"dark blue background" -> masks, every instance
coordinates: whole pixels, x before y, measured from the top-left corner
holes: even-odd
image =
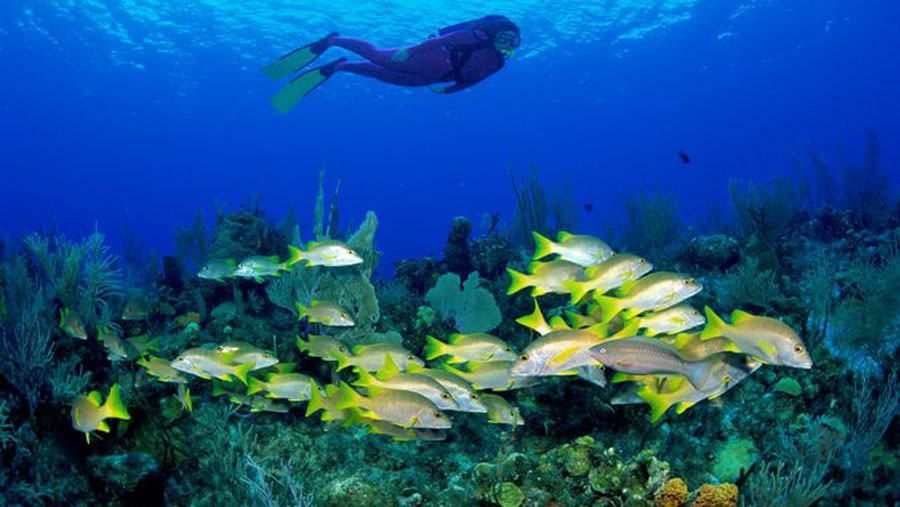
[[[388,260],[439,252],[452,216],[500,212],[509,219],[514,205],[506,163],[522,170],[529,159],[539,164],[546,184],[575,184],[579,205],[592,202],[595,211],[582,214],[581,231],[598,233],[620,217],[623,199],[643,188],[675,191],[688,221],[702,215],[714,201],[728,208],[726,182],[733,177],[766,180],[792,170],[788,156],[809,146],[831,155],[838,141],[858,160],[866,129],[881,137],[884,166],[897,184],[900,83],[900,2],[889,0],[761,3],[733,20],[733,3],[705,0],[690,8],[691,19],[629,42],[601,36],[586,45],[563,40],[534,56],[511,61],[503,72],[467,92],[443,97],[422,89],[400,89],[348,75],[339,75],[285,117],[277,115],[267,102],[277,87],[227,47],[190,48],[189,60],[162,54],[141,54],[142,69],[108,64],[108,34],[87,30],[80,20],[56,16],[51,7],[33,6],[27,17],[57,38],[56,46],[22,23],[24,3],[13,1],[0,8],[0,57],[4,71],[0,86],[0,232],[13,235],[49,225],[71,236],[81,236],[97,226],[115,242],[126,224],[159,252],[172,252],[175,224],[189,225],[198,206],[211,220],[214,200],[228,203],[231,211],[251,193],[260,193],[268,217],[279,221],[290,205],[297,205],[304,233],[309,230],[318,170],[325,164],[330,186],[340,175],[342,218],[357,223],[368,208],[377,211],[382,225],[377,239]],[[285,40],[276,45],[258,41],[270,58],[307,40]],[[365,27],[334,26],[346,35],[366,37]],[[684,167],[674,154],[681,148],[693,156],[693,164]],[[526,53],[531,26],[522,25]],[[202,13],[190,22],[204,31]],[[422,26],[416,32],[427,33],[439,27]],[[459,20],[447,12],[447,23]]]

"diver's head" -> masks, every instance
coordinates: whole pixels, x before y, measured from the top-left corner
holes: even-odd
[[[505,58],[510,58],[514,55],[515,51],[519,46],[521,41],[518,33],[511,30],[505,30],[498,33],[494,38],[494,48],[499,52],[503,54]]]
[[[501,53],[507,58],[511,58],[521,43],[519,27],[505,16],[496,15],[493,15],[482,18],[479,28],[489,34],[492,38],[495,50]]]

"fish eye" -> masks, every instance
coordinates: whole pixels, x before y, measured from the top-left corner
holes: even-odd
[[[415,360],[415,356],[414,355],[411,355],[407,356],[407,358],[409,361],[413,361]]]
[[[602,354],[604,354],[608,351],[604,348],[600,348],[602,349],[599,349],[599,352]]]
[[[528,355],[523,355],[525,354],[521,355],[519,359],[524,362],[527,362],[529,358],[528,359]]]
[[[506,352],[510,352],[512,351],[511,347],[506,347],[505,350]]]
[[[470,399],[474,400],[478,400],[479,399],[479,395],[473,393],[473,394],[470,395]]]
[[[338,350],[342,353],[344,353],[346,352],[346,348],[344,346],[340,346]]]
[[[439,412],[435,412],[434,415],[437,418],[441,418],[444,416]]]
[[[802,353],[804,349],[803,350],[803,346],[800,345],[796,345],[794,348],[795,352],[800,353]]]
[[[450,399],[450,396],[448,394],[444,394],[440,397],[443,399]]]

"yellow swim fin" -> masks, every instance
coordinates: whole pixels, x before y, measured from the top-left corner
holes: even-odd
[[[278,91],[271,101],[272,105],[282,114],[286,113],[305,97],[334,74],[337,65],[347,60],[345,58],[341,58],[325,65],[310,70],[299,75]]]
[[[332,33],[322,39],[294,50],[281,57],[275,62],[262,68],[262,72],[267,76],[273,80],[279,80],[295,72],[316,60],[328,47],[327,42],[329,38],[337,36],[337,33]]]

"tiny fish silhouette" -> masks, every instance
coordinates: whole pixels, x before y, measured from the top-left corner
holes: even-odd
[[[691,160],[689,155],[685,152],[683,150],[679,150],[677,153],[678,158],[679,157],[683,164],[690,164]]]
[[[594,208],[593,204],[591,203],[586,203],[584,206],[585,211],[590,212],[592,212]]]

